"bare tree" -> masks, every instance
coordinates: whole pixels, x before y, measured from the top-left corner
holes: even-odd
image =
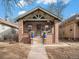
[[[58,2],[54,3],[48,5],[48,10],[50,10],[52,14],[56,15],[58,17],[62,20],[63,20],[63,12],[65,9],[69,4],[70,3],[64,4],[62,0],[58,0],[56,1]],[[64,34],[62,31],[61,34],[62,36],[61,39],[65,39],[63,38],[64,36],[62,34]],[[63,26],[62,24],[61,31],[63,30]]]
[[[1,0],[1,3],[5,11],[5,16],[6,20],[11,14],[12,16],[13,12],[15,5],[18,1],[19,0]]]
[[[14,11],[18,2],[22,0],[1,0],[1,3],[4,8],[5,12],[5,19],[6,19],[12,15],[13,15],[13,11]],[[23,0],[23,1],[29,3],[27,4],[32,4],[34,0]],[[20,5],[22,5],[21,2]],[[19,6],[18,5],[18,7],[19,7]]]
[[[62,16],[62,13],[69,3],[68,4],[64,4],[63,1],[57,0],[57,3],[53,3],[48,5],[48,9],[54,14],[59,17],[62,18],[63,14]]]

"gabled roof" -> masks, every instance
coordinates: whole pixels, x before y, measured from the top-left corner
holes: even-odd
[[[47,10],[41,7],[37,7],[33,9],[29,11],[28,11],[25,13],[17,17],[16,20],[17,21],[21,18],[35,11],[39,9],[43,11],[56,18],[60,21],[61,21],[60,18],[53,14]]]
[[[76,14],[68,18],[65,22],[69,22],[77,20],[77,17],[79,17],[79,14]]]
[[[7,26],[18,29],[18,26],[14,23],[12,23],[8,21],[6,21],[0,18],[0,24],[6,25]]]
[[[69,23],[73,21],[76,22],[74,21],[79,21],[79,14],[76,14],[70,17],[66,20],[62,22],[61,26],[62,26]]]

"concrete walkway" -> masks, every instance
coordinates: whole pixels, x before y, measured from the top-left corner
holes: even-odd
[[[27,59],[48,59],[48,58],[45,48],[42,44],[32,44],[31,47],[31,51],[30,51]]]

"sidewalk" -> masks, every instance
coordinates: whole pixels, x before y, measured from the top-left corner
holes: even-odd
[[[47,52],[46,54],[45,47],[41,44],[35,44],[31,45],[31,50],[29,54],[27,59],[48,59]]]

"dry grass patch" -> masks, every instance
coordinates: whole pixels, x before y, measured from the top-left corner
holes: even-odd
[[[56,46],[52,46],[46,47],[46,49],[49,59],[79,59],[79,46],[73,45],[69,45],[71,46],[62,46],[60,47]]]
[[[1,43],[0,48],[0,59],[27,59],[28,54],[30,50],[30,45],[18,43],[19,44],[6,44],[8,45],[3,44],[3,46]]]

